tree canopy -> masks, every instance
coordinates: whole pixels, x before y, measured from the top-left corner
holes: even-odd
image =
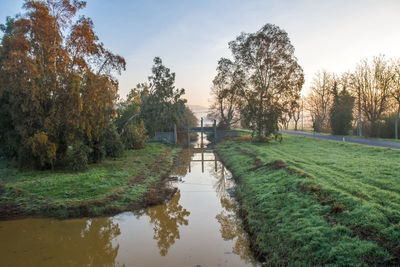
[[[283,114],[298,96],[304,81],[303,71],[294,55],[294,48],[290,41],[286,32],[275,25],[267,24],[255,33],[243,33],[234,40],[229,43],[234,59],[234,63],[224,59],[219,62],[219,67],[217,76],[214,82],[214,86],[221,88],[215,93],[217,106],[222,107],[220,114],[221,118],[233,113],[228,111],[235,105],[222,103],[219,99],[221,95],[228,102],[235,103],[236,107],[240,109],[243,124],[251,129],[260,137],[264,135],[268,136],[272,134],[277,134],[279,123],[282,119]],[[239,98],[231,102],[232,90],[234,95]]]
[[[51,150],[43,152],[54,161],[65,157],[67,148],[77,142],[84,142],[95,150],[104,143],[104,134],[115,113],[115,104],[117,99],[118,83],[114,75],[125,69],[125,60],[106,49],[95,33],[92,19],[82,16],[76,19],[77,12],[86,6],[86,1],[54,0],[40,1],[26,0],[23,8],[27,11],[24,15],[8,19],[5,25],[1,25],[1,29],[4,33],[0,47],[0,117],[0,126],[3,130],[0,137],[1,153],[6,156],[21,158],[37,158],[34,143],[47,141],[48,147],[56,147],[56,154]]]
[[[171,70],[163,65],[160,57],[154,57],[154,64],[152,68],[152,75],[148,77],[148,83],[140,84],[136,87],[142,97],[141,112],[141,116],[144,120],[146,127],[150,135],[154,135],[156,131],[168,131],[173,130],[174,125],[180,120],[185,112],[185,107],[186,99],[181,98],[185,92],[184,88],[180,89],[175,87],[175,73],[170,71]]]
[[[240,113],[241,91],[244,89],[246,81],[244,72],[236,63],[226,58],[222,58],[218,61],[217,74],[213,81],[213,85],[211,90],[214,101],[210,107],[211,111],[209,115],[210,118],[218,120],[220,128],[228,129],[240,120]]]

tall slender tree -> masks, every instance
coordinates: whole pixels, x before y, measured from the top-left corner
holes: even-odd
[[[341,92],[338,92],[338,83],[339,82],[335,81],[333,87],[333,104],[331,108],[329,113],[330,117],[330,121],[332,133],[338,135],[347,135],[352,126],[353,114],[354,102],[355,98],[346,90],[346,86],[343,86]]]

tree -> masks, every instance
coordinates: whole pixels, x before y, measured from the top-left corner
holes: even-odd
[[[290,122],[292,118],[295,123],[295,130],[297,130],[298,120],[299,122],[301,111],[299,102],[300,100],[300,95],[301,91],[300,91],[295,90],[287,99],[282,99],[285,101],[282,101],[283,107],[283,112],[284,116],[282,117],[281,122],[284,128],[288,129]]]
[[[22,147],[35,147],[28,144],[39,133],[43,136],[47,136],[46,142],[51,148],[55,144],[57,160],[62,161],[66,155],[67,149],[75,143],[83,141],[93,148],[93,153],[98,155],[104,145],[105,134],[115,113],[114,106],[117,98],[118,82],[113,75],[125,69],[125,62],[123,58],[108,51],[100,41],[94,32],[93,23],[89,18],[81,17],[72,25],[72,20],[78,11],[87,3],[83,1],[57,0],[37,1],[27,0],[23,6],[27,13],[14,19],[7,19],[6,25],[2,25],[1,29],[4,33],[1,43],[0,56],[0,103],[2,112],[0,122],[6,131],[0,138],[2,154],[22,158]],[[31,151],[30,155],[35,155],[37,151]],[[100,158],[96,156],[92,159],[96,161]]]
[[[147,139],[146,130],[143,120],[140,116],[140,107],[142,103],[141,94],[136,88],[131,90],[127,97],[127,101],[121,101],[118,106],[117,111],[117,116],[115,120],[115,123],[125,145],[126,149],[139,149],[143,148]],[[138,85],[139,89],[142,85]]]
[[[210,117],[219,121],[219,127],[225,129],[230,129],[231,126],[237,123],[240,119],[240,102],[241,104],[240,91],[245,87],[245,75],[238,65],[226,58],[222,58],[218,61],[217,74],[213,80],[212,93],[214,101],[210,108],[209,118]]]
[[[344,85],[342,91],[338,94],[338,83],[334,81],[333,94],[334,98],[332,106],[330,110],[330,121],[332,133],[336,135],[347,135],[349,130],[352,128],[353,114],[354,102],[355,98],[347,91]]]
[[[198,125],[198,120],[191,109],[186,105],[184,107],[183,113],[181,113],[177,119],[177,127],[180,129],[186,129],[188,125],[190,127],[194,127]]]
[[[352,75],[352,79],[351,88],[354,95],[358,95],[357,101],[358,101],[363,115],[369,123],[369,134],[376,137],[378,128],[376,127],[383,114],[387,111],[391,104],[390,97],[393,74],[392,68],[384,56],[373,57],[372,64],[366,58],[360,62],[356,68],[355,72]]]
[[[313,79],[312,83],[311,90],[307,98],[307,108],[311,115],[313,122],[315,131],[319,132],[323,131],[327,131],[329,127],[329,111],[332,104],[333,97],[332,90],[334,81],[336,78],[331,74],[324,70],[323,70],[316,73]]]
[[[156,131],[168,131],[173,129],[174,125],[182,115],[184,113],[186,100],[181,98],[185,91],[184,89],[179,89],[175,88],[175,73],[171,73],[170,69],[163,65],[160,57],[154,57],[154,64],[152,68],[152,75],[148,78],[149,82],[148,84],[142,84],[143,88],[138,88],[143,96],[145,96],[142,100],[141,115],[144,120],[147,129],[150,135],[154,135]]]
[[[267,24],[255,33],[243,33],[234,40],[229,43],[231,49],[237,64],[239,65],[246,75],[247,79],[247,86],[242,90],[243,106],[241,113],[247,126],[257,133],[257,136],[276,134],[278,130],[278,124],[283,114],[285,103],[295,92],[300,90],[304,82],[304,77],[302,68],[300,67],[294,54],[294,48],[291,43],[286,32],[275,25]]]
[[[397,110],[395,118],[395,139],[398,139],[398,124],[400,113],[400,61],[399,59],[396,61],[392,62],[393,66],[392,86],[391,94],[393,99],[397,106]]]
[[[295,124],[295,131],[299,130],[298,129],[298,123],[300,119],[302,110],[302,108],[299,102],[300,102],[300,95],[299,98],[291,102],[291,103],[288,114],[293,120]]]

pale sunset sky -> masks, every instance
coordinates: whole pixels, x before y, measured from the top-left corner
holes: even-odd
[[[267,23],[276,24],[287,32],[291,41],[295,48],[295,53],[305,73],[306,82],[303,89],[306,94],[315,72],[322,69],[338,73],[354,69],[355,65],[363,58],[370,58],[375,55],[384,54],[389,58],[400,58],[400,0],[285,0],[281,1],[263,0],[208,0],[200,1],[182,0],[178,1],[156,0],[131,1],[125,0],[87,0],[87,7],[79,13],[89,17],[94,21],[96,33],[107,48],[125,58],[127,62],[127,70],[118,78],[120,83],[120,96],[124,97],[137,83],[147,81],[155,55],[161,57],[164,64],[176,73],[176,87],[185,88],[189,105],[209,106],[210,100],[209,92],[219,57],[231,57],[228,42],[235,39],[241,32],[255,32]],[[23,0],[0,0],[0,23],[4,23],[7,16],[13,16],[22,11]]]

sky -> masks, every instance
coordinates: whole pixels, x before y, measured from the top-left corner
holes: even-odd
[[[305,83],[303,87],[303,94],[307,94],[314,74],[322,69],[339,74],[343,72],[353,70],[360,60],[383,54],[388,58],[400,58],[400,0],[260,0],[112,0],[87,0],[87,7],[79,13],[89,17],[94,21],[96,33],[107,49],[126,58],[127,68],[118,79],[120,83],[119,95],[123,98],[139,83],[146,81],[151,72],[154,57],[158,56],[162,58],[163,64],[176,73],[176,87],[186,89],[185,97],[190,105],[210,106],[211,101],[210,90],[218,59],[222,57],[232,57],[227,43],[235,38],[242,32],[255,32],[267,23],[275,24],[286,31],[295,49],[295,54],[305,73]],[[6,16],[11,16],[23,12],[22,8],[23,0],[0,0],[0,23],[4,23]]]

